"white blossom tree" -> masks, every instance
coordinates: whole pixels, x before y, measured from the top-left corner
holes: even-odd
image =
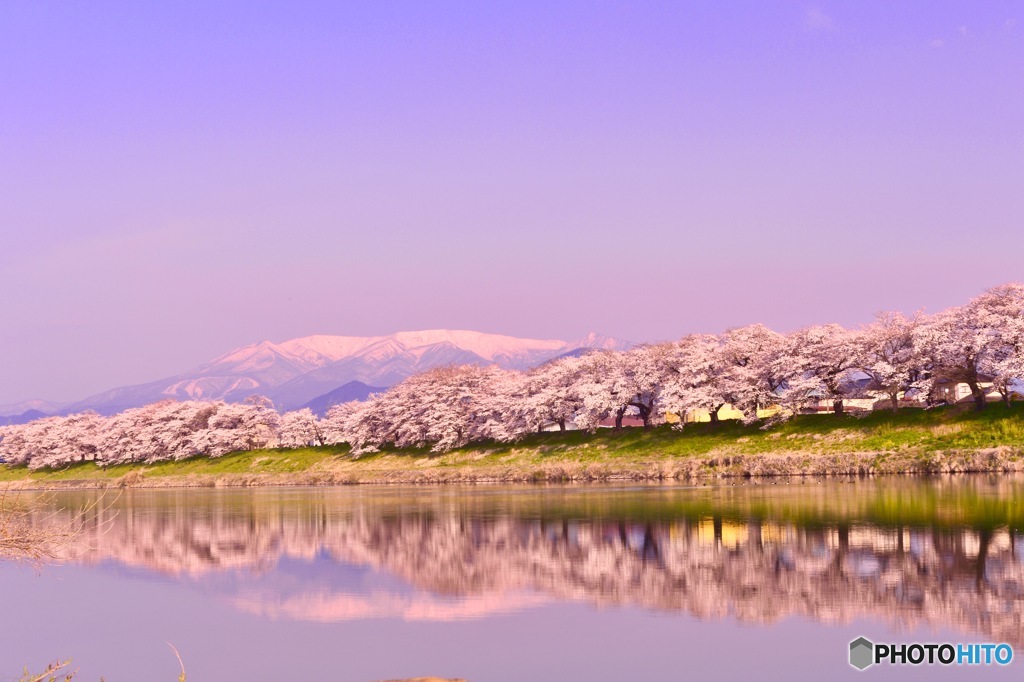
[[[375,406],[376,395],[370,395],[366,401],[354,400],[332,406],[321,421],[324,443],[330,445],[335,445],[347,443],[355,447],[359,444],[375,442],[378,429],[371,427],[367,424],[364,432],[362,424]]]
[[[430,444],[434,452],[444,452],[481,438],[511,439],[521,432],[517,425],[526,421],[511,416],[510,383],[515,380],[504,370],[469,365],[433,369],[411,377],[385,392],[372,397],[363,405],[332,409],[327,418],[329,434],[338,432],[352,446],[354,454],[372,452],[386,444],[402,447],[422,447]]]
[[[8,465],[19,465],[26,464],[30,456],[30,444],[26,437],[26,424],[21,424],[0,426],[0,461]]]
[[[683,428],[687,415],[704,409],[716,423],[721,409],[728,401],[723,383],[724,361],[720,339],[714,335],[700,334],[685,337],[679,341],[666,345],[663,350],[662,358],[664,377],[659,399],[662,405],[662,411],[675,413],[680,417],[679,428]]]
[[[761,324],[754,324],[725,331],[722,338],[722,368],[721,386],[723,394],[731,405],[744,414],[744,421],[750,422],[757,419],[758,410],[780,402],[787,387],[797,375],[793,370],[793,363],[787,356],[787,346],[782,335]],[[713,414],[712,421],[718,420]]]
[[[260,446],[258,441],[261,437],[259,416],[256,408],[247,404],[219,403],[215,412],[210,417],[206,428],[195,433],[193,443],[196,450],[210,457],[218,457],[233,452],[253,449]]]
[[[287,412],[281,415],[278,429],[279,447],[293,448],[324,444],[324,438],[318,418],[308,407],[297,410]]]
[[[528,377],[523,372],[507,370],[497,367],[488,367],[480,370],[481,375],[478,392],[474,399],[475,407],[472,417],[471,440],[487,439],[502,442],[513,442],[536,429],[535,415],[528,397],[529,385]]]
[[[99,434],[106,420],[92,411],[66,416],[56,416],[37,420],[26,424],[23,433],[26,448],[22,461],[26,461],[31,469],[64,467],[72,463],[95,459],[99,444]]]
[[[566,431],[567,423],[572,422],[583,405],[582,398],[577,390],[584,361],[577,357],[567,357],[545,363],[531,371],[524,377],[521,406],[524,411],[526,421],[540,431],[546,424],[557,424],[560,431]]]
[[[596,351],[581,357],[573,390],[579,396],[580,406],[575,416],[575,421],[578,427],[585,430],[593,431],[599,426],[601,421],[614,416],[616,428],[621,428],[622,421],[627,405],[623,393],[617,363],[619,354],[612,351]]]
[[[860,357],[857,334],[833,323],[804,328],[786,337],[786,356],[785,363],[790,364],[791,372],[789,389],[795,400],[816,397],[832,401],[834,414],[844,414],[844,399],[848,396],[854,375],[858,371]],[[800,381],[800,388],[795,384]]]
[[[863,327],[855,336],[859,359],[856,363],[861,371],[868,375],[875,386],[887,395],[894,412],[898,410],[900,396],[912,390],[928,393],[930,374],[927,360],[915,345],[916,331],[925,319],[922,313],[909,317],[897,312],[878,313],[874,322]]]
[[[615,430],[621,429],[624,417],[629,410],[635,410],[646,428],[659,419],[659,399],[666,377],[666,345],[638,346],[625,352],[606,351],[594,352],[582,357],[576,374],[573,395],[578,396],[580,405],[575,420],[582,428],[594,429],[603,419],[613,418]]]
[[[1017,364],[1018,322],[1023,311],[1024,285],[1012,283],[991,288],[965,305],[945,310],[931,317],[915,330],[915,343],[930,362],[936,377],[964,383],[969,387],[976,410],[983,410],[987,405],[985,392],[982,387],[983,375],[997,372],[996,383],[1008,387],[1020,370]]]
[[[210,403],[198,401],[179,401],[168,400],[128,410],[109,418],[101,436],[100,457],[105,464],[140,462],[153,462],[171,459],[181,459],[205,453],[197,436],[206,430],[210,417],[222,403]]]
[[[991,288],[973,302],[979,309],[978,317],[981,324],[992,332],[994,338],[990,353],[985,357],[982,366],[983,371],[992,377],[994,386],[1008,408],[1015,388],[1024,378],[1024,284],[1011,283]]]

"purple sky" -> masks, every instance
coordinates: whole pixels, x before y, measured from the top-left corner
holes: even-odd
[[[35,397],[63,400],[175,373],[239,345],[320,333],[367,335],[422,328],[465,328],[523,336],[573,338],[592,330],[633,340],[657,340],[761,320],[783,331],[813,322],[861,323],[881,309],[937,309],[962,302],[990,285],[1024,278],[1024,6],[1017,2],[822,3],[430,2],[63,2],[15,0],[0,7],[0,403]]]

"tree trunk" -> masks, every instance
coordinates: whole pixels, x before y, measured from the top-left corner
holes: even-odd
[[[899,403],[898,392],[890,393],[890,398],[893,411],[897,412],[899,407]]]
[[[838,399],[833,399],[833,409],[835,414],[839,415],[843,415],[845,412],[844,406],[844,402],[842,398]]]
[[[714,424],[718,424],[720,422],[719,413],[720,408],[721,410],[722,404],[709,410],[710,419],[710,423]]]
[[[971,379],[966,382],[970,388],[976,410],[983,410],[986,408],[987,404],[984,392],[980,388],[977,381],[973,379]]]
[[[618,431],[622,429],[623,417],[627,408],[623,407],[616,411],[614,427],[614,430]]]
[[[640,413],[641,418],[643,422],[643,427],[645,430],[650,428],[650,420],[651,410],[647,406],[637,405],[638,409]]]
[[[558,423],[560,433],[561,432],[565,432],[566,430],[566,424],[565,419],[559,419],[557,423]]]

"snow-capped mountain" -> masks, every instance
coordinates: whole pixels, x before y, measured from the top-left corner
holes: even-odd
[[[252,394],[268,395],[280,408],[293,409],[350,382],[360,382],[372,386],[390,386],[415,373],[439,366],[453,364],[498,365],[507,368],[524,369],[581,348],[622,349],[630,347],[629,343],[592,333],[575,342],[527,339],[463,330],[427,330],[397,333],[389,336],[361,337],[316,335],[276,343],[265,341],[236,349],[180,375],[149,383],[113,389],[68,406],[62,411],[69,412],[91,409],[107,414],[165,399],[221,399],[239,401]]]

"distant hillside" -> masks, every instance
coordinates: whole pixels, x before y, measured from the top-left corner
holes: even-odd
[[[20,416],[29,412],[40,412],[46,414],[55,414],[64,406],[60,403],[56,403],[48,401],[36,399],[31,399],[9,404],[0,405],[0,423],[5,423],[4,421],[7,417]]]
[[[352,381],[334,390],[315,398],[301,407],[311,410],[320,417],[324,416],[331,407],[355,400],[365,400],[372,394],[386,390],[386,388],[370,386],[358,381]]]
[[[148,383],[116,388],[65,406],[60,412],[68,413],[91,409],[105,415],[166,399],[221,399],[236,403],[253,394],[267,395],[281,409],[296,409],[355,381],[366,386],[386,387],[394,385],[412,374],[443,365],[456,364],[496,365],[513,369],[525,369],[581,348],[626,349],[631,343],[592,333],[576,341],[526,339],[464,330],[426,330],[373,337],[309,336],[278,343],[266,341],[236,349],[179,375]]]
[[[13,425],[22,424],[42,418],[50,415],[34,408],[17,415],[4,416],[0,417],[0,425]]]

